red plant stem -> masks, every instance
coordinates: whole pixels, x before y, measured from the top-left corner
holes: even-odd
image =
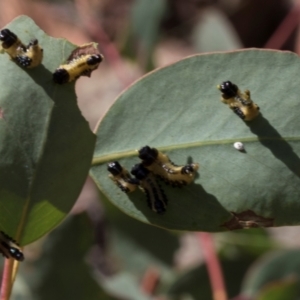
[[[201,233],[197,233],[202,246],[204,257],[207,267],[211,285],[214,300],[227,300],[227,294],[222,273],[220,265],[215,249],[213,242],[212,235],[204,232],[199,232]]]
[[[150,266],[145,272],[141,281],[140,287],[143,292],[147,295],[154,296],[156,289],[159,283],[160,277],[160,272],[158,268]]]
[[[10,297],[11,292],[12,288],[12,280],[13,272],[14,260],[12,259],[5,259],[3,274],[2,278],[1,289],[1,293],[0,300],[8,300]]]
[[[269,39],[265,45],[264,48],[275,49],[280,49],[284,44],[300,22],[300,9],[299,4],[295,4],[294,6],[287,15]]]

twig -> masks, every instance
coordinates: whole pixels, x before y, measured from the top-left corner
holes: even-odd
[[[10,298],[10,294],[11,294],[13,280],[12,279],[13,273],[14,259],[5,259],[3,274],[1,286],[1,293],[0,300],[7,300]]]
[[[143,292],[147,295],[154,296],[158,283],[159,285],[160,276],[160,272],[158,268],[151,266],[145,271],[145,272],[141,281],[140,287]]]
[[[197,233],[202,246],[204,257],[207,267],[214,300],[227,300],[227,293],[225,287],[224,281],[220,265],[214,246],[211,234],[202,232]]]

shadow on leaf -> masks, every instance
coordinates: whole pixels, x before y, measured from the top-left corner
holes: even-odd
[[[259,140],[263,146],[267,147],[273,154],[276,158],[282,161],[296,176],[300,177],[300,159],[291,146],[269,122],[268,120],[261,115],[259,115],[255,121],[255,122],[247,124],[251,131],[253,133],[257,135]]]
[[[168,199],[168,205],[165,214],[157,214],[148,207],[145,194],[141,191],[134,193],[128,195],[138,211],[139,210],[149,222],[160,227],[166,227],[169,229],[196,230],[200,227],[204,227],[206,231],[214,231],[221,226],[220,220],[228,220],[231,218],[231,214],[227,211],[223,207],[215,196],[206,192],[202,186],[198,184],[193,184],[180,188],[172,188],[163,183],[160,184],[165,192]]]

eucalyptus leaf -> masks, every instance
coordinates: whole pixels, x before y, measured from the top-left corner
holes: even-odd
[[[132,29],[134,33],[140,38],[144,45],[145,49],[152,49],[158,37],[159,32],[159,28],[160,22],[167,8],[167,4],[165,0],[156,0],[149,2],[145,0],[139,0],[134,4],[131,16],[132,20]]]
[[[271,298],[267,298],[269,294],[276,293],[276,286],[277,288],[277,294],[284,293],[284,290],[287,289],[286,294],[287,296],[290,292],[291,295],[296,294],[299,298],[300,294],[299,282],[300,274],[300,253],[299,249],[294,249],[290,250],[278,251],[270,252],[256,261],[252,266],[244,279],[242,290],[242,295],[249,297],[252,297],[260,295],[257,299],[273,299]],[[295,299],[294,297],[287,297],[283,299]]]
[[[226,16],[222,11],[215,8],[210,7],[202,11],[201,16],[199,20],[192,33],[192,41],[195,48],[198,52],[225,51],[233,50],[237,49],[242,48],[242,44],[238,37],[238,35],[235,31],[231,23]]]
[[[202,264],[187,271],[179,273],[176,279],[169,286],[167,290],[168,295],[176,298],[176,296],[188,293],[196,299],[214,300],[206,265]],[[238,294],[243,276],[245,272],[248,268],[251,262],[253,262],[253,257],[245,255],[238,256],[234,258],[221,258],[220,261],[222,271],[226,286],[226,290],[230,299]]]
[[[150,1],[144,0],[138,0],[134,3],[131,15],[131,29],[134,36],[138,39],[138,43],[140,47],[141,54],[140,56],[143,60],[144,66],[148,68],[148,69],[152,67],[152,56],[154,49],[155,45],[159,39],[160,29],[160,24],[164,15],[165,15],[167,8],[167,0],[154,0]],[[130,38],[128,42],[134,42]]]
[[[65,299],[81,300],[83,299],[96,300],[100,299],[105,300],[116,300],[116,298],[107,294],[102,287],[98,285],[86,261],[86,256],[94,241],[92,228],[89,218],[84,214],[68,217],[64,223],[51,233],[44,242],[42,254],[39,259],[34,263],[25,263],[21,273],[25,276],[29,287],[33,294],[33,299],[58,299],[56,300]]]
[[[52,82],[52,72],[61,64],[65,62],[70,53],[76,46],[63,39],[56,39],[48,36],[29,18],[22,15],[6,26],[19,37],[22,42],[27,45],[31,39],[37,38],[44,51],[44,58],[41,65],[33,69],[23,69],[13,62],[5,52],[0,57],[0,87],[1,91],[0,106],[0,229],[17,239],[23,245],[33,241],[40,237],[57,225],[69,212],[81,190],[88,172],[94,148],[95,138],[77,105],[73,82],[60,86]]]
[[[299,109],[300,97],[300,60],[297,55],[289,52],[250,49],[241,51],[195,55],[153,72],[139,80],[121,94],[96,129],[97,139],[91,174],[101,191],[121,210],[143,222],[170,229],[204,231],[218,231],[253,227],[293,225],[300,224],[300,161],[299,157],[300,149],[299,139],[300,127]],[[107,163],[117,160],[126,168],[130,170],[133,164],[140,162],[136,150],[146,145],[158,148],[177,164],[182,165],[191,160],[200,164],[199,174],[194,183],[180,189],[173,188],[162,184],[169,201],[166,213],[162,215],[156,214],[147,207],[145,194],[139,191],[126,195],[108,178]],[[261,114],[254,120],[246,123],[232,112],[226,105],[220,102],[220,93],[215,86],[229,79],[243,90],[250,89],[253,100],[260,106]],[[244,153],[233,148],[233,142],[243,142],[245,149]]]
[[[291,278],[278,282],[274,282],[267,286],[255,300],[281,300],[283,299],[288,300],[292,300],[299,299],[297,296],[297,292],[299,284],[299,280],[295,278]]]
[[[109,278],[102,280],[104,286],[107,291],[119,297],[123,300],[151,300],[154,298],[144,294],[137,282],[136,278],[131,274],[128,272],[122,272],[109,277]]]
[[[149,264],[158,263],[172,269],[174,262],[174,256],[178,250],[180,245],[179,240],[180,235],[169,231],[142,223],[130,217],[118,210],[101,194],[101,201],[105,209],[105,215],[109,222],[110,230],[112,231],[110,235],[111,246],[117,254],[123,261],[122,266],[126,268],[127,271],[131,269],[145,271],[145,264],[151,265]],[[130,255],[126,253],[134,250],[141,256],[146,256],[138,262],[135,260],[139,259],[138,255]],[[151,260],[145,258],[151,257]]]

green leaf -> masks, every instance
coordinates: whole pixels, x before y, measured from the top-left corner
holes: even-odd
[[[129,299],[141,299],[148,298],[141,289],[141,280],[152,267],[159,273],[159,291],[155,290],[158,294],[162,286],[174,280],[173,262],[175,253],[179,246],[179,237],[174,233],[162,229],[147,225],[137,221],[114,208],[112,204],[101,194],[101,200],[105,207],[105,214],[106,218],[109,222],[109,229],[108,252],[110,256],[114,258],[114,262],[118,265],[118,269],[117,274],[108,278],[104,281],[105,287],[109,290],[113,290],[118,291],[118,294],[125,296]],[[126,295],[124,293],[124,285],[127,284]]]
[[[144,0],[137,0],[134,5],[131,16],[131,24],[133,35],[137,37],[140,48],[139,50],[141,51],[139,56],[143,58],[144,66],[150,68],[152,63],[152,54],[155,46],[158,40],[160,32],[159,30],[161,21],[166,11],[167,7],[167,2],[164,0],[154,0],[150,1]],[[133,42],[131,38],[129,41]]]
[[[252,229],[247,229],[235,231],[223,232],[216,235],[218,243],[222,244],[221,255],[224,255],[225,257],[240,256],[253,256],[257,257],[269,251],[276,249],[280,247],[269,235],[267,230],[263,228],[254,228]]]
[[[244,280],[242,290],[242,294],[249,297],[253,297],[259,294],[262,297],[257,299],[270,299],[268,298],[263,298],[270,294],[276,293],[276,286],[278,287],[277,294],[281,293],[281,290],[287,289],[291,295],[296,294],[299,298],[300,294],[299,284],[300,274],[300,253],[299,249],[279,251],[269,253],[258,260],[251,268]],[[280,299],[295,299],[291,297],[287,298],[286,297]],[[297,286],[294,286],[295,282]]]
[[[233,50],[235,49],[242,48],[242,44],[238,37],[238,36],[229,20],[227,18],[225,14],[220,10],[211,7],[202,11],[201,16],[198,22],[193,31],[192,36],[192,41],[195,48],[197,52],[225,51]]]
[[[70,53],[76,47],[63,39],[55,39],[46,35],[30,18],[22,16],[5,26],[18,35],[25,45],[33,38],[37,38],[44,51],[44,58],[42,64],[36,68],[26,70],[21,68],[12,61],[6,53],[0,55],[0,87],[1,91],[0,104],[1,115],[0,124],[0,228],[17,239],[23,245],[33,241],[40,237],[62,221],[73,205],[84,183],[90,164],[95,141],[95,137],[91,132],[77,105],[73,83],[60,86],[53,83],[52,78],[52,73],[61,63],[65,62]]]
[[[300,119],[298,113],[300,86],[299,82],[300,58],[294,53],[252,49],[241,51],[200,55],[193,56],[151,73],[135,83],[121,95],[100,123],[96,131],[98,137],[91,174],[100,189],[115,205],[128,214],[144,222],[169,229],[212,231],[253,227],[292,225],[300,224],[300,161],[299,156],[300,148],[299,137]],[[200,164],[199,175],[194,184],[178,189],[162,185],[170,201],[165,215],[158,215],[147,207],[145,196],[140,190],[128,195],[121,192],[108,177],[107,163],[117,160],[129,170],[134,164],[139,162],[136,150],[146,145],[157,148],[165,153],[177,164],[183,165],[191,159]],[[253,121],[246,123],[239,118],[224,104],[220,102],[220,93],[215,86],[226,80],[230,80],[238,85],[241,90],[250,89],[253,99],[260,107],[262,114]],[[232,148],[235,141],[243,142],[246,150],[245,154]]]
[[[290,300],[295,300],[300,298],[297,298],[297,292],[299,284],[299,280],[295,278],[291,278],[277,282],[274,282],[267,286],[256,299],[257,300],[283,300],[281,299]]]
[[[104,285],[106,290],[117,295],[123,300],[123,299],[138,300],[151,300],[154,298],[153,297],[145,295],[141,290],[139,285],[137,283],[138,280],[131,274],[128,272],[122,272],[103,280]]]
[[[127,271],[131,269],[135,272],[142,270],[142,273],[137,275],[141,276],[145,270],[145,265],[147,268],[150,264],[154,264],[162,265],[169,268],[173,267],[174,256],[180,245],[179,240],[179,235],[175,233],[141,223],[118,210],[108,201],[104,195],[100,196],[105,208],[105,215],[109,222],[110,227],[112,231],[110,235],[111,242],[111,246],[119,257],[121,257],[123,261],[122,266],[126,268]],[[140,259],[135,255],[129,255],[131,250],[130,247],[135,249],[135,251],[139,253],[140,257],[143,255],[145,256],[138,262],[135,260]],[[124,246],[124,250],[120,245]],[[148,259],[145,258],[147,255]]]
[[[97,283],[93,277],[90,269],[85,261],[85,257],[93,242],[93,234],[92,227],[86,215],[82,214],[77,216],[70,217],[60,226],[49,235],[44,243],[42,255],[39,260],[32,264],[28,263],[21,269],[21,275],[25,276],[26,280],[36,299],[68,299],[79,300],[86,299],[95,300],[99,299],[108,300],[115,300],[116,298],[109,296]],[[28,275],[28,269],[32,270]],[[55,282],[55,289],[53,285]]]
[[[211,290],[211,286],[207,271],[207,266],[203,264],[185,272],[181,272],[174,281],[170,284],[168,289],[167,294],[174,297],[180,295],[187,293],[197,299],[213,300],[213,294]],[[227,293],[229,298],[234,297],[239,292],[242,279],[245,272],[253,261],[253,257],[246,255],[236,255],[229,258],[224,258],[220,259],[220,262],[222,271],[226,286]]]

